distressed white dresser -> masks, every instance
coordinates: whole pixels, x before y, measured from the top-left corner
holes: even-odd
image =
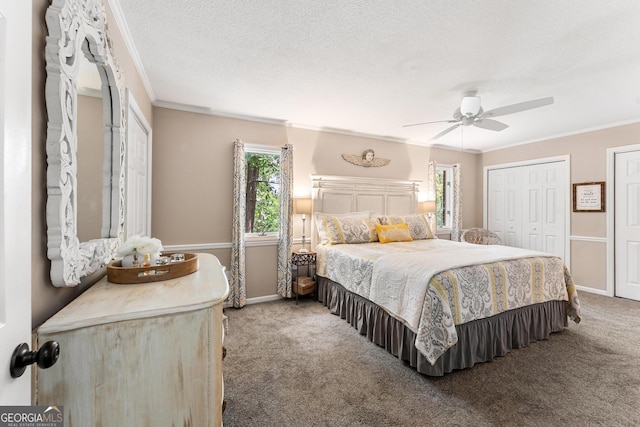
[[[217,258],[209,254],[198,254],[199,269],[194,273],[175,279],[144,284],[126,285],[109,283],[105,277],[38,328],[35,335],[36,345],[51,340],[59,341],[61,352],[57,363],[47,370],[35,370],[34,405],[63,405],[65,426],[166,426],[174,425],[197,426],[221,426],[222,420],[223,384],[222,378],[223,302],[230,291],[224,270]]]

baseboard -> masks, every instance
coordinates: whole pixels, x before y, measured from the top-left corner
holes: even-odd
[[[582,292],[586,292],[600,295],[605,296],[610,296],[606,290],[596,289],[588,287],[575,285],[576,289],[576,290]]]
[[[284,298],[277,294],[265,296],[259,297],[249,298],[245,301],[247,305],[251,304],[255,304],[265,302],[273,301],[283,299],[281,298]]]
[[[255,297],[246,299],[246,301],[245,305],[255,304],[260,303],[274,301],[284,298],[277,294],[273,295],[263,296],[259,297]],[[225,302],[223,305],[224,308],[228,308],[232,307],[232,303],[230,302]]]

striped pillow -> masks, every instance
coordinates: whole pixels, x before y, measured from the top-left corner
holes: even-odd
[[[345,244],[376,242],[378,239],[375,226],[379,223],[377,218],[354,218],[328,217],[325,222],[327,229],[328,240],[330,244]]]
[[[328,231],[328,223],[329,219],[333,217],[342,218],[370,218],[372,215],[372,211],[367,210],[367,211],[356,212],[352,212],[341,214],[322,213],[318,212],[314,213],[315,224],[318,234],[319,239],[319,243],[326,244],[330,242]]]

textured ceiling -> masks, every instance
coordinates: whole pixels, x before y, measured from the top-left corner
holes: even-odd
[[[396,1],[290,0],[109,0],[118,16],[123,17],[156,105],[177,104],[224,115],[283,121],[295,126],[351,132],[427,145],[437,144],[459,148],[486,150],[640,120],[640,0],[449,1],[401,0]],[[446,122],[406,128],[402,124],[450,119],[465,93],[476,90],[485,110],[553,95],[555,104],[498,118],[510,127],[500,133],[471,126],[459,128],[434,142],[429,139],[449,126]]]

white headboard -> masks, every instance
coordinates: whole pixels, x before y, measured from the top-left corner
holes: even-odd
[[[403,215],[417,212],[418,194],[421,181],[414,181],[390,179],[319,175],[311,175],[313,212],[333,213],[337,214],[370,210],[377,214],[388,215]],[[317,234],[315,230],[315,221],[312,221],[314,231],[312,233],[314,244],[317,239]]]
[[[412,181],[389,179],[321,175],[312,175],[312,195],[314,212],[341,213],[371,210],[379,214],[399,215],[415,213],[417,209],[418,196],[420,181]]]

